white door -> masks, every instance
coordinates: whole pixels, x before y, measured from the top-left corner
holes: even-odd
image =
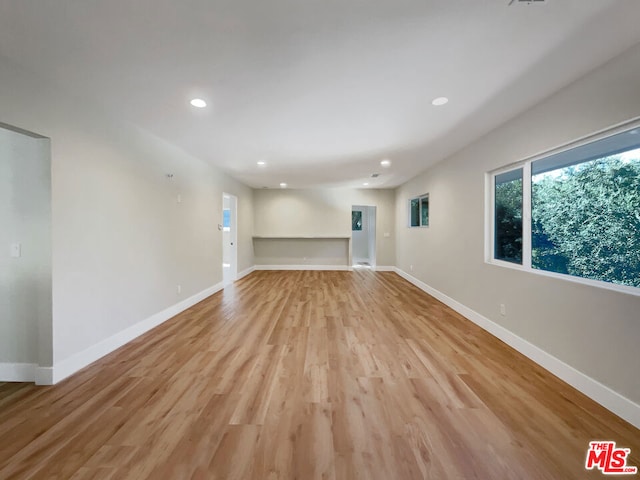
[[[223,253],[222,257],[223,279],[223,285],[226,286],[234,282],[237,277],[237,196],[224,193],[223,198],[222,223],[222,239]]]

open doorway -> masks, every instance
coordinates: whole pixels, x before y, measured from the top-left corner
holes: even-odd
[[[352,208],[352,239],[351,243],[352,253],[351,257],[353,267],[360,268],[375,268],[376,264],[376,206],[370,206],[354,205]]]
[[[222,237],[223,253],[222,258],[223,280],[223,285],[226,286],[234,282],[237,278],[237,197],[229,194],[223,193],[222,228]]]

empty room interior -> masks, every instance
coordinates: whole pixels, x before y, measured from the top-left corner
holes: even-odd
[[[634,0],[363,0],[318,1],[282,0],[0,1],[0,479],[536,479],[637,478],[640,456],[640,4]]]

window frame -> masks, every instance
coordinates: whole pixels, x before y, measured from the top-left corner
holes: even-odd
[[[531,223],[532,191],[532,164],[537,161],[622,133],[640,128],[640,116],[632,120],[594,133],[567,144],[545,151],[485,173],[485,240],[484,259],[486,264],[517,270],[562,280],[633,295],[640,296],[640,288],[560,273],[543,270],[532,267],[532,227]],[[494,258],[495,248],[495,198],[496,176],[519,168],[523,168],[523,185],[522,240],[522,265]]]
[[[422,200],[426,198],[428,202],[428,206],[427,211],[429,210],[430,204],[430,193],[423,193],[425,194],[411,196],[408,200],[407,204],[408,206],[408,222],[407,224],[408,228],[429,228],[429,223],[422,225]],[[411,216],[412,212],[411,209],[411,205],[413,201],[418,201],[418,219],[419,225],[412,225]],[[430,217],[431,216],[427,215],[428,221],[430,221]]]
[[[526,173],[524,165],[514,165],[492,173],[491,196],[492,201],[491,208],[491,220],[492,224],[491,231],[492,237],[491,242],[491,250],[490,255],[493,260],[501,263],[519,266],[523,266],[526,260],[525,255],[525,248],[526,248],[524,236],[525,235],[524,226],[526,219],[526,210],[525,199],[526,195],[525,191]],[[496,182],[496,177],[500,176],[501,174],[515,171],[518,170],[522,170],[522,223],[523,221],[522,230],[522,263],[512,262],[507,260],[495,258],[496,250],[496,241],[495,223],[496,211],[495,204]]]
[[[361,210],[352,210],[352,232],[359,232],[363,230],[363,211]],[[359,226],[354,221],[358,215],[355,214],[359,214],[359,221],[360,223],[359,228],[353,228]]]

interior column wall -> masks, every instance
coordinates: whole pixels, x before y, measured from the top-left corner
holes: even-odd
[[[48,140],[24,133],[0,127],[0,364],[38,364],[50,366],[52,362],[51,237],[51,170]]]

